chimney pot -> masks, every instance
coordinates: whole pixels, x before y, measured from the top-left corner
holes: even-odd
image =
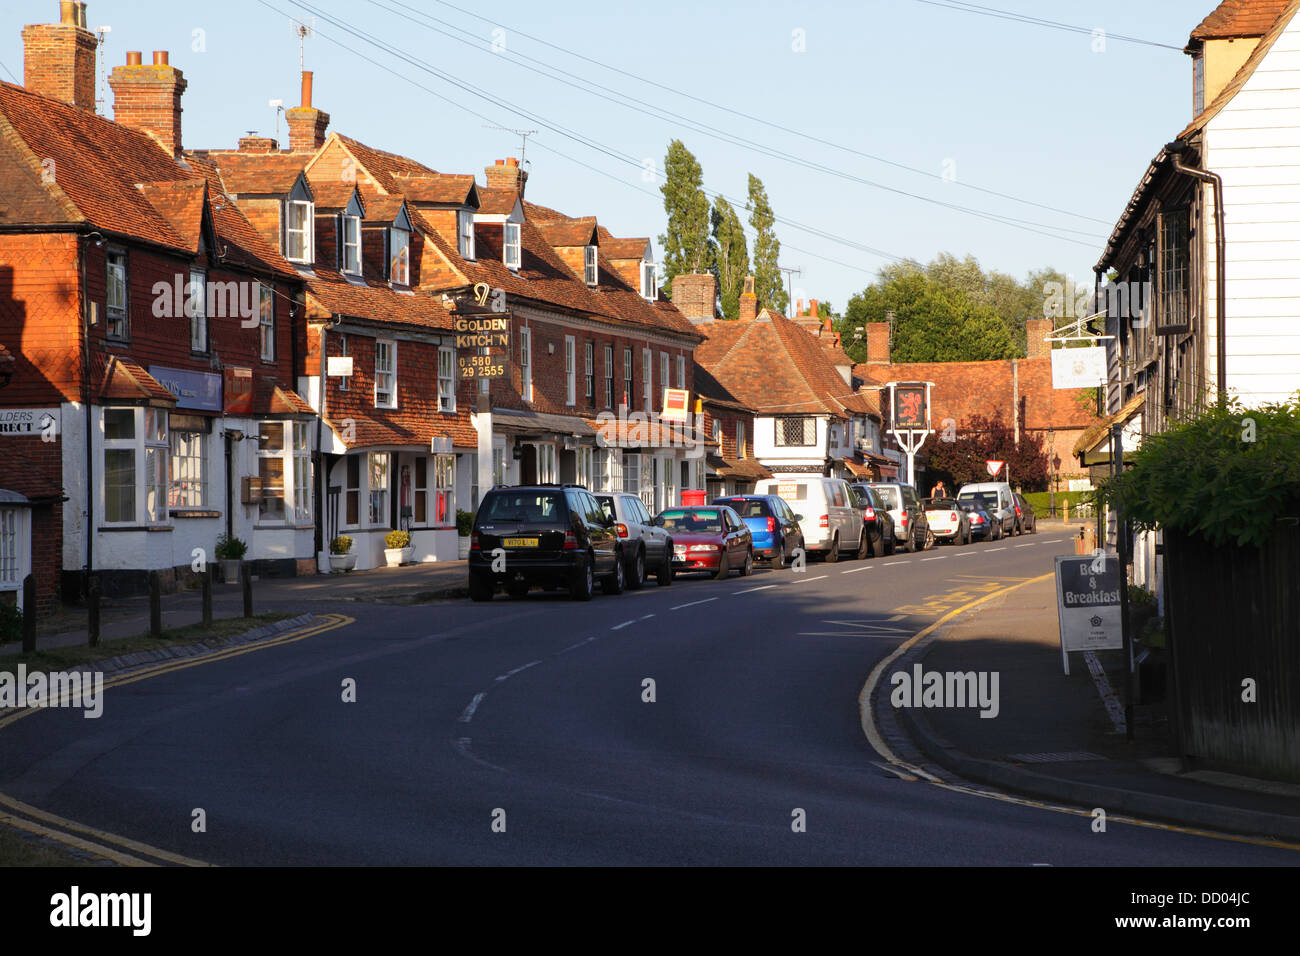
[[[506,166],[513,168],[518,168],[519,164],[518,158],[510,157],[506,159]]]
[[[169,65],[169,53],[166,51],[153,51],[153,65],[158,66],[164,66]]]
[[[64,25],[73,26],[77,26],[77,4],[72,0],[61,0],[60,5],[60,23]]]
[[[819,318],[819,300],[814,299],[810,301],[810,309],[809,309],[811,317],[815,318]]]
[[[498,159],[494,161],[496,166],[505,166],[505,159]]]
[[[313,79],[313,71],[303,71],[301,82],[301,108],[308,109],[312,107]]]
[[[131,66],[138,66],[142,64],[142,55],[141,51],[128,51],[126,61],[126,65]]]

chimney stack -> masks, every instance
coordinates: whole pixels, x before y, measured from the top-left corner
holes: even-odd
[[[1050,358],[1052,343],[1045,341],[1045,337],[1053,333],[1054,325],[1052,320],[1048,318],[1031,319],[1026,322],[1027,358],[1031,359],[1040,358]]]
[[[97,39],[86,27],[86,4],[77,0],[64,0],[60,4],[60,23],[29,25],[22,30],[24,45],[24,85],[29,91],[51,97],[89,111],[95,110],[95,79]]]
[[[758,310],[758,302],[755,290],[755,279],[754,275],[747,275],[744,281],[743,290],[739,298],[739,313],[738,317],[740,321],[752,321],[757,318]]]
[[[865,324],[865,332],[867,344],[867,364],[890,364],[890,336],[891,330],[889,321],[878,321]]]
[[[154,51],[151,65],[143,65],[140,51],[130,51],[127,56],[127,64],[113,68],[108,81],[114,93],[114,119],[118,123],[146,133],[156,140],[170,155],[179,156],[182,151],[181,99],[187,85],[182,72],[169,64],[169,54],[165,51]]]
[[[238,140],[238,151],[248,153],[267,153],[279,151],[279,145],[276,139],[257,135],[253,133]]]
[[[326,140],[326,132],[330,119],[329,115],[312,107],[313,75],[312,71],[302,71],[301,106],[286,110],[286,118],[289,131],[290,150],[294,152],[311,152],[320,148]]]
[[[522,199],[529,174],[519,166],[519,159],[512,157],[502,160],[496,160],[494,165],[485,168],[485,183],[488,188],[497,189],[506,189],[517,192]]]
[[[671,296],[673,304],[684,317],[693,323],[710,322],[715,319],[717,291],[716,278],[711,272],[701,274],[683,274],[673,277],[671,284]]]

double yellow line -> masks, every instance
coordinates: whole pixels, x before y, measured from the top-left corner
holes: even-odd
[[[0,793],[0,822],[31,834],[47,838],[92,855],[124,866],[157,866],[161,865],[208,866],[206,862],[183,856],[52,814]],[[104,682],[104,689],[122,686],[186,669],[293,643],[354,623],[354,618],[340,614],[324,614],[312,625],[286,632],[274,638],[216,652],[195,658],[173,660],[116,677]],[[0,719],[0,728],[47,708],[37,707],[22,710]],[[67,703],[69,695],[65,694],[59,703]]]
[[[984,603],[1031,584],[1054,578],[1053,572],[1020,581],[953,609],[914,635],[879,662],[871,672],[859,695],[860,721],[864,734],[873,748],[888,762],[890,771],[910,783],[920,779],[930,784],[953,792],[1070,815],[1092,818],[1092,811],[949,782],[900,758],[887,744],[876,725],[871,701],[885,673],[896,661],[929,635],[956,617]],[[1162,823],[1132,817],[1107,814],[1107,820],[1147,828],[1232,842],[1299,851],[1300,845],[1281,841],[1255,838]]]

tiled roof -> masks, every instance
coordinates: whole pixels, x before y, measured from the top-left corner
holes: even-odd
[[[340,421],[327,414],[326,420],[338,439],[350,449],[387,446],[418,447],[428,451],[434,436],[449,436],[456,448],[477,448],[477,433],[471,424],[468,410],[452,414],[431,412],[421,415],[407,408],[398,420],[383,420],[372,417],[350,419],[347,427]]]
[[[1192,41],[1264,36],[1287,7],[1289,0],[1225,0],[1190,33]]]
[[[309,403],[294,391],[281,385],[270,376],[254,375],[253,414],[278,414],[315,416],[315,411]]]
[[[760,414],[826,414],[842,418],[852,414],[870,414],[871,408],[864,397],[856,393],[846,384],[813,336],[788,319],[770,310],[764,310],[757,319],[749,321],[717,321],[695,325],[696,329],[709,337],[696,350],[697,363],[707,368],[733,395]]]
[[[749,458],[744,459],[724,458],[714,455],[709,455],[709,462],[716,473],[722,477],[731,477],[758,480],[762,480],[774,477],[772,472],[755,459]]]
[[[560,219],[537,222],[536,227],[545,239],[552,245],[558,247],[575,247],[597,244],[596,217],[584,217],[579,219]]]
[[[1076,457],[1082,456],[1094,448],[1107,433],[1113,425],[1125,423],[1145,406],[1145,393],[1141,392],[1136,394],[1116,412],[1096,421],[1085,430],[1073,447],[1073,452]]]
[[[434,174],[416,175],[400,171],[389,176],[393,186],[390,190],[402,193],[411,201],[446,204],[473,205],[478,196],[474,177],[470,175],[454,175]]]
[[[196,255],[199,248],[202,230],[204,206],[207,195],[207,181],[201,178],[169,182],[140,184],[139,188],[157,212],[164,217],[184,242],[186,251]]]
[[[338,211],[346,208],[357,188],[354,183],[329,181],[331,182],[314,182],[310,183],[316,211],[321,212]],[[363,197],[362,202],[363,208],[368,207],[368,203]]]
[[[510,214],[519,198],[517,191],[510,189],[479,187],[478,192],[480,203],[478,210],[479,214],[504,216]]]
[[[384,195],[363,190],[363,199],[366,222],[390,224],[396,221],[405,201],[402,196]]]
[[[743,411],[752,411],[720,383],[709,370],[697,364],[693,376],[696,395],[708,403]]]
[[[312,154],[300,153],[249,153],[225,150],[196,151],[196,156],[218,165],[225,191],[232,195],[257,194],[283,194],[289,192],[310,159]]]
[[[615,238],[608,235],[602,226],[600,230],[600,248],[611,260],[626,259],[641,259],[644,255],[649,242],[649,238]]]
[[[340,314],[364,320],[398,323],[430,329],[452,330],[451,313],[441,305],[440,299],[428,295],[399,293],[382,281],[359,283],[345,279],[340,272],[317,267],[314,276],[307,280],[308,316],[318,317],[321,311],[331,315]]]
[[[331,138],[336,138],[374,178],[384,191],[392,193],[402,193],[403,189],[396,177],[404,176],[423,177],[439,177],[438,172],[408,157],[377,149],[336,132],[331,134]]]
[[[143,402],[155,405],[164,404],[170,406],[177,404],[177,397],[149,374],[145,369],[131,359],[116,355],[106,357],[101,354],[92,359],[92,377],[98,383],[94,393],[101,399],[113,401]]]

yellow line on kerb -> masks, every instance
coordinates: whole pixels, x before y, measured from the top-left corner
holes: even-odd
[[[871,672],[859,695],[860,720],[864,734],[873,748],[891,765],[901,771],[900,775],[912,775],[943,789],[978,797],[1082,817],[1092,817],[1091,811],[985,789],[950,783],[899,758],[883,739],[875,722],[871,700],[884,673],[894,662],[927,636],[956,617],[984,603],[1022,587],[1055,577],[1054,572],[1023,580],[993,592],[950,611],[914,635],[879,662]],[[1300,851],[1300,844],[1235,835],[1129,817],[1108,814],[1106,820],[1152,829],[1245,844]]]
[[[0,822],[32,834],[48,838],[124,866],[157,866],[159,861],[184,866],[199,867],[212,865],[203,861],[187,857],[64,818],[32,806],[0,792],[0,806],[12,812],[0,811]],[[319,623],[287,632],[275,638],[221,651],[202,657],[169,662],[106,681],[103,688],[118,687],[181,670],[299,641],[356,622],[352,617],[334,613],[322,615]],[[39,707],[26,709],[0,720],[0,728],[46,708]],[[93,841],[77,834],[83,834],[102,842]]]

